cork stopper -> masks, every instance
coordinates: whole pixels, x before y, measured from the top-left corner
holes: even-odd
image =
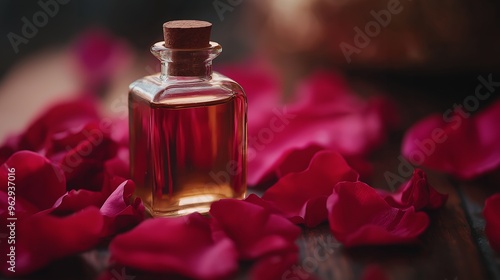
[[[163,24],[163,28],[165,47],[175,49],[199,49],[209,47],[211,29],[212,25],[211,23],[205,21],[191,20],[177,20],[175,21],[170,21]]]

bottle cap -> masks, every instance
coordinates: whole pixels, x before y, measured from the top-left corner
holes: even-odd
[[[170,21],[163,24],[163,28],[165,47],[175,49],[199,49],[209,47],[211,29],[212,25],[210,22],[194,20],[176,20],[174,21]]]

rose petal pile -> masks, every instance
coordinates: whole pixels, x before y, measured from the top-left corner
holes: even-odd
[[[500,100],[495,102],[489,107],[475,115],[462,111],[458,111],[454,114],[446,115],[432,115],[419,122],[409,129],[404,138],[402,148],[402,154],[414,164],[420,165],[451,174],[461,179],[472,179],[486,173],[494,171],[500,167],[500,131],[497,126],[500,118]]]
[[[57,259],[90,249],[118,232],[129,229],[141,221],[144,216],[144,208],[140,199],[131,200],[135,187],[133,182],[119,176],[118,172],[129,164],[120,159],[118,152],[122,148],[120,142],[112,138],[112,128],[109,121],[100,119],[96,111],[97,103],[90,100],[76,100],[56,105],[43,114],[22,133],[11,137],[0,149],[1,159],[0,180],[11,183],[0,186],[1,207],[0,214],[3,222],[15,216],[15,242],[16,261],[15,272],[9,269],[10,265],[4,261],[0,266],[2,273],[8,275],[22,275],[30,273]],[[0,242],[0,251],[4,255],[9,254],[10,246],[7,242]],[[0,234],[10,235],[7,226],[3,224]]]
[[[236,80],[245,88],[248,97],[249,111],[248,131],[249,135],[248,162],[248,184],[253,185],[270,185],[290,170],[302,170],[314,152],[320,149],[331,149],[340,152],[363,175],[369,175],[371,169],[364,158],[366,155],[385,140],[388,129],[396,123],[394,108],[386,100],[375,98],[366,101],[356,96],[345,80],[339,73],[322,71],[315,72],[300,83],[293,95],[294,99],[286,103],[281,100],[281,88],[275,74],[268,65],[260,63],[249,63],[250,67],[228,67],[221,71]],[[290,157],[302,159],[308,160],[290,160]]]
[[[213,239],[210,220],[197,213],[183,217],[158,219],[151,219],[144,222],[132,230],[115,238],[110,245],[111,258],[118,263],[147,271],[167,273],[174,273],[198,279],[215,279],[224,277],[237,269],[237,250],[229,238]]]
[[[328,199],[327,203],[330,227],[333,235],[347,247],[366,245],[383,245],[413,243],[417,241],[418,236],[423,233],[429,225],[429,218],[426,213],[417,211],[422,210],[435,210],[445,205],[448,195],[437,192],[427,181],[426,175],[421,169],[416,169],[409,181],[405,183],[394,193],[389,193],[385,191],[375,189],[362,182],[341,182],[335,185],[332,195]]]
[[[209,217],[196,213],[182,217],[147,220],[126,233],[116,236],[110,244],[111,259],[115,267],[126,266],[140,271],[201,279],[222,279],[234,275],[240,263],[253,263],[250,274],[253,279],[278,279],[283,277],[298,260],[298,249],[295,243],[302,231],[295,224],[313,227],[327,221],[335,238],[346,247],[414,243],[429,225],[429,216],[420,210],[441,208],[448,198],[430,186],[423,171],[417,169],[411,179],[395,193],[380,192],[359,181],[360,173],[364,174],[371,169],[364,156],[383,141],[388,127],[394,124],[395,116],[387,102],[379,99],[363,100],[353,95],[345,80],[337,73],[317,72],[301,83],[293,100],[286,105],[279,98],[280,89],[279,80],[261,69],[266,67],[256,64],[244,70],[250,80],[238,79],[247,90],[250,105],[249,134],[249,183],[254,185],[273,184],[261,198],[251,194],[246,200],[225,199],[212,204]],[[132,200],[133,182],[125,179],[128,175],[126,124],[107,121],[98,117],[96,102],[84,99],[55,105],[20,134],[9,138],[0,148],[0,180],[7,182],[15,172],[15,190],[6,185],[0,186],[0,216],[4,222],[11,216],[16,216],[16,273],[20,275],[30,273],[59,258],[87,250],[123,231],[135,226],[143,219],[144,208],[140,199]],[[16,195],[15,213],[9,212],[9,196]],[[5,241],[0,246],[0,254],[8,255],[10,249]],[[0,266],[4,274],[10,274],[7,262]],[[1,231],[9,228],[4,223]],[[492,211],[485,209],[485,216]]]
[[[83,133],[83,125],[91,123],[95,124],[99,122],[99,117],[96,108],[96,103],[90,99],[82,99],[77,101],[62,102],[55,105],[48,109],[35,121],[27,127],[23,133],[16,135],[10,136],[0,148],[0,163],[4,163],[11,155],[17,151],[24,150],[30,150],[45,155],[46,153],[57,154],[57,152],[65,152],[65,146],[58,145],[59,137],[59,133],[66,135],[74,131],[79,131]],[[69,149],[73,149],[76,143],[77,139],[70,144]]]
[[[308,227],[314,227],[328,219],[333,236],[347,247],[363,245],[377,245],[411,243],[415,242],[417,238],[429,225],[429,218],[425,213],[416,211],[424,209],[436,209],[442,207],[447,199],[447,195],[441,194],[428,184],[426,176],[422,170],[416,169],[410,180],[401,186],[397,192],[393,193],[377,190],[359,181],[357,173],[349,167],[341,155],[333,151],[320,151],[314,155],[308,168],[300,172],[287,174],[265,192],[262,198],[252,195],[248,196],[247,201],[260,205],[287,218],[295,224],[302,224]]]
[[[304,170],[297,172],[291,172],[279,179],[277,183],[266,190],[261,198],[251,194],[246,200],[265,207],[286,217],[295,224],[302,224],[308,227],[314,227],[327,220],[328,214],[326,207],[327,198],[331,195],[337,185],[347,182],[353,182],[358,183],[358,174],[351,168],[340,154],[334,151],[321,150],[313,156],[308,167]],[[425,173],[417,168],[409,181],[404,184],[394,193],[377,190],[377,198],[383,199],[388,206],[404,210],[413,206],[416,210],[429,209],[436,209],[442,207],[447,199],[447,195],[439,193],[428,183]]]
[[[328,220],[333,236],[346,247],[369,245],[385,245],[414,243],[430,224],[429,217],[420,209],[435,209],[444,205],[447,197],[439,193],[428,184],[425,172],[417,169],[410,180],[395,193],[382,193],[358,180],[358,175],[337,152],[323,150],[314,154],[307,169],[296,172],[290,172],[267,190],[261,198],[251,194],[246,200],[224,199],[212,204],[209,217],[193,214],[182,217],[156,219],[144,222],[132,230],[116,237],[110,245],[111,258],[116,267],[124,266],[138,271],[160,273],[166,275],[181,275],[198,279],[222,279],[234,275],[240,261],[253,262],[250,273],[253,279],[278,279],[293,272],[291,268],[298,260],[296,241],[302,231],[293,223],[313,227]]]
[[[224,199],[212,204],[210,212],[211,218],[195,213],[181,217],[154,219],[143,222],[132,230],[116,237],[110,244],[111,259],[118,264],[145,271],[169,274],[177,274],[198,279],[223,279],[235,273],[238,267],[238,261],[253,261],[257,262],[254,274],[259,275],[270,273],[274,275],[281,274],[290,267],[282,264],[295,264],[298,257],[298,249],[294,242],[302,231],[286,219],[273,213],[265,208],[249,202],[233,199]],[[280,264],[271,272],[265,272],[260,269],[277,260]]]

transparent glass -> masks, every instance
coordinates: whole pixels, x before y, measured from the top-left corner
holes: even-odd
[[[131,175],[136,184],[136,195],[142,198],[149,213],[153,216],[172,216],[188,214],[194,212],[208,212],[211,203],[222,198],[244,198],[247,187],[246,183],[247,169],[246,159],[247,151],[247,103],[244,91],[236,82],[211,70],[212,61],[221,51],[220,45],[210,41],[210,47],[197,50],[178,50],[165,48],[162,41],[152,46],[151,51],[162,63],[161,73],[139,79],[130,85],[129,100],[130,154]]]

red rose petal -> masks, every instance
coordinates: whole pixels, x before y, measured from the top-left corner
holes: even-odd
[[[271,254],[277,254],[285,252],[298,251],[295,241],[301,233],[300,229],[281,216],[274,214],[264,207],[245,201],[233,199],[223,199],[212,204],[210,212],[215,221],[215,228],[223,231],[223,235],[227,235],[235,243],[240,255],[241,259],[254,259]]]
[[[89,30],[82,34],[77,40],[75,44],[74,51],[75,58],[82,77],[85,78],[86,85],[92,88],[97,88],[107,82],[121,69],[126,69],[131,60],[132,55],[126,42],[112,37],[107,31],[98,29]]]
[[[413,206],[405,210],[392,207],[382,198],[378,194],[375,189],[361,182],[340,182],[335,186],[333,194],[328,198],[327,205],[331,232],[337,240],[347,247],[366,245],[382,245],[411,243],[416,241],[418,236],[429,226],[429,217],[423,212],[415,212]]]
[[[101,192],[94,192],[86,190],[72,190],[62,196],[48,212],[57,215],[63,215],[85,209],[91,206],[96,206],[100,207],[100,212],[105,218],[105,224],[101,233],[101,237],[107,237],[134,226],[144,219],[145,209],[140,198],[132,199],[132,195],[135,188],[134,182],[127,180],[122,182],[106,200],[104,203],[102,202],[105,198]]]
[[[384,141],[387,128],[393,120],[387,120],[387,103],[379,100],[364,101],[357,97],[338,74],[326,72],[317,72],[306,80],[298,89],[296,96],[300,99],[287,105],[277,104],[271,110],[258,114],[264,120],[255,126],[249,126],[249,132],[248,181],[250,185],[258,185],[277,178],[276,163],[283,159],[283,155],[297,149],[307,151],[310,146],[319,146],[325,149],[332,149],[338,151],[343,155],[351,157],[363,156]],[[288,165],[299,165],[286,169],[297,170],[302,167],[302,162],[289,162]]]
[[[365,157],[359,156],[346,156],[345,159],[346,161],[352,169],[359,173],[360,177],[360,181],[363,181],[368,180],[372,177],[374,169],[372,165],[369,160]]]
[[[66,176],[69,188],[84,188],[92,190],[99,190],[102,185],[102,177],[95,175],[103,172],[105,161],[114,157],[118,149],[117,145],[110,137],[110,136],[92,125],[86,125],[82,130],[77,132],[87,136],[74,147],[64,152],[63,157],[59,160],[59,164],[64,171]]]
[[[94,207],[89,207],[72,215],[64,217],[57,217],[44,213],[37,214],[17,221],[16,226],[16,262],[15,273],[9,272],[7,263],[2,262],[1,266],[2,272],[8,275],[24,275],[32,272],[44,266],[54,260],[80,252],[87,250],[93,247],[99,242],[103,224],[103,218],[98,209]],[[4,257],[7,252],[8,248],[6,243],[0,244],[1,252]]]
[[[0,147],[0,165],[4,163],[5,163],[6,160],[18,150],[19,150],[19,140],[20,136],[18,135],[11,135],[13,136],[8,136],[5,140],[5,141]]]
[[[131,205],[131,197],[135,187],[133,182],[114,175],[105,170],[104,179],[102,183],[102,189],[99,191],[92,191],[85,189],[71,190],[59,198],[53,206],[52,213],[59,215],[78,211],[90,206],[100,207],[104,215],[114,216],[111,212],[117,213],[123,210],[128,206]]]
[[[108,184],[117,184],[111,188],[115,190],[106,198],[102,192],[95,192],[82,189],[80,190],[71,190],[60,198],[49,212],[56,215],[61,215],[78,211],[85,209],[90,206],[96,206],[100,207],[100,212],[105,218],[105,224],[101,233],[101,237],[107,237],[134,226],[144,219],[145,208],[140,198],[132,199],[135,188],[135,184],[130,180],[116,179],[108,182]]]
[[[135,184],[130,180],[126,180],[118,186],[115,190],[107,199],[101,207],[100,211],[106,218],[106,231],[102,233],[105,237],[136,225],[144,219],[145,209],[140,198],[132,199],[135,188]]]
[[[129,152],[128,147],[126,148],[120,148],[117,153],[116,156],[108,160],[104,163],[104,170],[106,173],[124,178],[129,178],[130,176],[129,163]]]
[[[248,127],[251,132],[256,127],[260,127],[268,120],[266,114],[272,111],[280,102],[282,98],[282,92],[280,86],[281,82],[277,72],[273,68],[266,59],[256,57],[250,59],[239,65],[228,65],[224,66],[218,70],[223,74],[237,81],[244,89],[248,100]]]
[[[44,149],[45,154],[49,158],[60,153],[67,153],[69,150],[85,148],[86,147],[80,147],[84,142],[92,145],[89,150],[85,149],[81,156],[84,157],[88,157],[94,151],[93,148],[107,141],[109,142],[111,129],[105,126],[103,121],[93,120],[94,121],[82,122],[72,127],[69,127],[61,131],[53,133],[48,140]],[[115,151],[102,151],[101,152],[113,155]]]
[[[152,219],[145,221],[130,231],[115,238],[110,245],[111,258],[121,264],[143,270],[164,273],[177,273],[189,277],[200,279],[220,279],[233,273],[237,268],[237,253],[233,243],[230,239],[213,240],[209,220],[197,213],[186,216],[173,218]]]
[[[254,194],[250,194],[245,200],[246,201],[253,204],[258,205],[266,209],[272,213],[275,214],[282,216],[284,216],[284,213],[282,212],[277,208],[276,208],[272,202],[266,201]]]
[[[290,173],[295,173],[303,171],[307,168],[311,160],[316,153],[323,150],[328,150],[323,147],[314,144],[301,148],[295,148],[284,152],[284,153],[271,168],[275,173],[269,173],[268,176],[262,179],[263,182],[272,181],[273,178],[278,179]],[[372,175],[373,169],[371,164],[365,159],[359,156],[352,156],[348,157],[344,157],[347,163],[363,177],[368,178]],[[264,186],[266,185],[260,184]]]
[[[396,193],[390,193],[380,190],[379,193],[392,207],[405,209],[413,206],[417,211],[423,209],[437,209],[444,205],[449,195],[440,193],[428,183],[426,174],[422,169],[415,169],[411,179],[400,187]]]
[[[476,115],[470,117],[468,112],[459,112],[455,114],[444,114],[448,117],[443,119],[443,115],[433,115],[419,122],[408,130],[403,141],[402,154],[414,164],[423,166],[452,174],[462,179],[471,179],[483,174],[497,169],[500,165],[500,131],[497,126],[500,118],[500,101],[497,101],[492,105]]]
[[[295,173],[303,171],[308,167],[311,160],[315,154],[324,149],[323,147],[316,145],[311,145],[301,149],[292,149],[285,152],[282,156],[277,162],[275,167],[277,178],[280,178],[290,173]]]
[[[0,191],[0,217],[6,222],[8,217],[12,217],[14,215],[10,215],[9,206],[12,206],[12,201],[16,200],[15,201],[14,211],[15,217],[19,219],[26,216],[30,216],[39,211],[38,207],[37,207],[22,197],[20,196],[15,196],[15,192],[11,193],[2,191]],[[9,193],[10,195],[11,198],[9,200]]]
[[[29,208],[30,204],[25,202],[22,197],[16,197],[16,215],[18,219],[16,227],[17,238],[16,242],[18,255],[22,255],[18,269],[15,273],[25,274],[36,270],[56,259],[90,249],[105,238],[113,235],[122,230],[127,229],[142,221],[144,214],[144,207],[138,198],[130,204],[130,199],[134,190],[133,182],[127,180],[117,187],[114,193],[108,198],[99,211],[93,206],[102,198],[102,194],[85,190],[71,191],[63,196],[55,203],[54,207],[37,213]],[[0,216],[6,220],[7,213],[0,212]],[[68,215],[62,218],[54,215]],[[8,249],[2,248],[3,252]]]
[[[20,150],[30,150],[45,156],[51,161],[58,164],[63,171],[69,189],[75,189],[83,188],[91,190],[97,190],[101,189],[104,172],[104,164],[106,160],[115,158],[119,145],[110,136],[112,130],[106,122],[99,119],[96,110],[98,105],[95,101],[88,99],[76,99],[68,102],[64,102],[54,105],[31,124],[25,132],[16,137],[11,137],[0,150],[1,158]]]
[[[278,209],[288,218],[293,222],[299,224],[304,224],[309,227],[313,227],[327,219],[326,200],[331,193],[335,184],[341,181],[356,181],[359,175],[349,167],[341,155],[336,152],[330,151],[320,151],[312,158],[308,168],[302,172],[298,173],[291,173],[283,177],[273,186],[264,193],[263,199],[271,204]]]
[[[74,212],[79,211],[89,206],[100,207],[102,204],[105,198],[100,192],[96,192],[83,189],[78,190],[71,190],[62,196],[54,203],[53,208],[53,213],[59,215],[63,215]]]
[[[483,212],[484,217],[486,221],[485,230],[486,235],[492,248],[496,251],[500,253],[500,194],[496,194],[486,199],[485,206]]]
[[[33,123],[26,132],[11,138],[0,150],[1,157],[10,156],[0,168],[0,180],[8,182],[10,173],[15,173],[13,181],[16,188],[16,250],[17,256],[16,261],[19,275],[34,271],[56,259],[90,249],[98,243],[122,230],[130,228],[142,220],[144,215],[144,208],[140,199],[131,200],[134,189],[133,183],[117,176],[127,173],[127,162],[122,159],[126,151],[122,147],[120,155],[116,152],[120,145],[110,136],[112,131],[98,117],[96,111],[97,103],[89,100],[76,100],[58,104],[52,107]],[[0,188],[1,205],[0,216],[7,222],[7,183]],[[1,251],[7,253],[6,243],[1,243]],[[32,151],[15,151],[23,147]],[[1,231],[3,235],[7,226],[3,224]],[[67,188],[77,188],[66,193]],[[16,172],[11,172],[8,168],[15,168]],[[2,263],[2,270],[7,270]]]
[[[16,197],[22,197],[37,207],[41,210],[49,208],[55,203],[57,199],[65,193],[66,189],[66,183],[64,175],[61,169],[57,166],[53,164],[46,158],[36,153],[29,151],[20,151],[12,155],[0,168],[0,181],[5,183],[1,185],[0,190],[7,192],[8,183],[10,181],[15,184],[16,192]],[[14,180],[8,180],[10,174],[14,174]],[[15,169],[15,172],[10,172],[11,167]]]
[[[130,204],[130,201],[135,188],[134,182],[130,180],[126,180],[117,187],[113,193],[109,196],[100,209],[103,214],[107,216],[115,216],[127,206]]]
[[[90,99],[80,99],[70,101],[58,103],[49,108],[27,128],[23,134],[21,134],[16,150],[27,149],[25,150],[37,151],[41,150],[51,136],[56,133],[80,126],[86,122],[98,120],[97,107],[95,101]]]
[[[102,181],[102,186],[100,191],[103,195],[106,198],[110,196],[116,189],[119,185],[123,183],[126,179],[117,175],[114,175],[112,170],[105,169],[103,175],[104,177]]]
[[[272,255],[261,259],[254,264],[250,272],[250,279],[261,280],[289,279],[301,279],[305,280],[308,279],[310,280],[315,279],[306,274],[303,278],[304,274],[301,272],[300,278],[295,278],[296,274],[292,267],[297,263],[298,259],[298,255],[295,251],[295,253],[284,254],[276,255]]]

